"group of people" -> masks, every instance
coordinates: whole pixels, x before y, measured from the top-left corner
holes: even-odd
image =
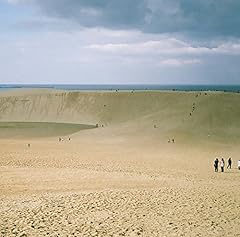
[[[59,142],[64,141],[64,139],[60,137],[59,136],[59,140],[58,138]],[[71,138],[69,136],[68,141],[71,141]]]
[[[96,124],[95,126],[96,128],[100,127],[104,127],[104,125],[102,124]]]
[[[225,164],[224,158],[223,158],[219,161],[219,160],[217,157],[214,161],[214,166],[215,172],[218,172],[219,163],[220,163],[221,172],[224,172]],[[231,169],[232,167],[232,161],[231,156],[228,160],[227,170],[228,168]],[[238,168],[240,171],[240,160],[238,160]]]
[[[172,139],[168,139],[168,143],[175,143],[175,139],[173,137]]]

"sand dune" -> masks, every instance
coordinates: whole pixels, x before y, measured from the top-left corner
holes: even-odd
[[[218,92],[203,94],[196,97],[199,93],[191,92],[123,92],[119,93],[111,92],[63,92],[51,90],[42,90],[38,91],[26,90],[17,90],[16,95],[14,93],[7,96],[5,91],[5,93],[0,94],[0,121],[7,121],[54,122],[84,124],[103,124],[107,126],[126,126],[133,130],[144,130],[149,131],[150,127],[156,126],[160,132],[165,134],[180,133],[181,136],[193,135],[194,138],[205,138],[209,135],[216,140],[227,137],[227,140],[232,139],[239,139],[239,128],[240,122],[238,118],[240,114],[239,94],[225,93]]]
[[[71,135],[71,134],[79,132],[80,130],[96,128],[96,126],[94,125],[75,124],[67,123],[60,123],[38,122],[0,122],[0,138],[22,138],[45,137],[43,138],[49,137],[64,136]]]
[[[239,158],[240,126],[239,116],[240,110],[239,95],[230,93],[217,93],[177,92],[72,92],[45,90],[16,90],[18,91],[0,93],[0,216],[0,236],[153,236],[240,236],[240,193],[239,189],[240,173],[236,168],[236,163]],[[217,156],[227,158],[231,156],[233,160],[233,168],[221,173],[213,173],[213,159]],[[99,124],[98,128],[82,130],[75,124]],[[58,141],[58,134],[68,137],[71,132],[71,140]],[[168,143],[168,138],[174,138],[176,143]],[[16,130],[10,130],[16,124],[21,126]],[[32,136],[36,132],[43,136]],[[6,125],[10,126],[6,133]],[[25,125],[23,133],[21,127]],[[44,132],[47,124],[49,128]],[[31,147],[26,146],[31,142]]]

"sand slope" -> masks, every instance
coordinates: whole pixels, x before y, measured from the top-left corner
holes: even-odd
[[[38,122],[0,122],[0,138],[28,138],[41,137],[45,138],[48,137],[65,136],[70,135],[74,133],[76,133],[82,130],[96,128],[96,126],[94,125],[75,124],[67,123],[60,123]]]
[[[31,90],[23,91],[21,95],[21,89],[16,96],[12,95],[8,96],[4,92],[0,97],[0,121],[33,121],[38,122],[42,121],[49,122],[62,122],[84,124],[103,124],[107,126],[127,126],[129,122],[130,130],[148,130],[155,125],[163,133],[167,132],[171,133],[179,133],[184,136],[191,135],[195,138],[200,137],[205,138],[209,135],[214,137],[215,140],[225,137],[228,139],[239,139],[239,134],[240,122],[238,118],[240,114],[239,94],[223,93],[208,93],[207,95],[190,92],[186,93],[180,92],[134,92],[136,93],[126,92],[117,93],[113,92],[59,92],[48,90],[33,93]],[[196,109],[192,112],[194,106]]]
[[[0,236],[171,236],[240,236],[239,226],[240,222],[240,171],[236,169],[236,163],[239,157],[239,124],[240,106],[238,94],[224,93],[205,93],[155,92],[70,92],[43,90],[14,91],[0,94],[0,121],[51,122],[105,125],[96,129],[82,130],[71,135],[71,141],[58,142],[58,137],[31,137],[24,135],[19,139],[2,135],[0,141]],[[213,161],[216,156],[227,158],[231,156],[233,160],[233,169],[226,169],[226,173],[213,173]],[[176,138],[176,143],[168,143],[168,138]],[[26,146],[31,142],[31,147]]]

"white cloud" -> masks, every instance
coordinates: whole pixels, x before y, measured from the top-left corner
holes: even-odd
[[[159,66],[175,66],[177,67],[187,65],[199,64],[203,62],[202,61],[198,59],[187,59],[189,60],[183,59],[165,59],[167,60],[163,60],[159,62]]]
[[[1,78],[1,83],[7,82],[18,83],[87,83],[180,83],[183,77],[186,83],[193,82],[203,84],[216,78],[223,81],[227,78],[232,82],[236,82],[239,77],[238,63],[239,57],[231,56],[235,54],[240,55],[239,50],[240,45],[238,41],[221,43],[215,42],[213,48],[204,47],[175,38],[164,35],[153,36],[136,31],[116,31],[107,29],[87,28],[80,29],[82,30],[70,32],[34,32],[34,34],[21,34],[17,38],[9,37],[1,40],[0,51],[0,64],[2,65]],[[225,57],[227,53],[231,57]]]
[[[149,41],[137,43],[129,43],[107,44],[93,44],[85,47],[86,48],[103,52],[110,53],[127,54],[125,55],[134,54],[153,54],[157,55],[162,54],[167,55],[193,55],[216,54],[221,54],[240,55],[240,42],[232,43],[234,42],[229,42],[217,45],[217,46],[212,48],[197,46],[193,46],[183,41],[178,40],[174,38],[165,38],[167,39],[162,39],[155,41]]]

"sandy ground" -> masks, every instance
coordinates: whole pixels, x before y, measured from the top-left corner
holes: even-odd
[[[15,236],[166,236],[240,236],[240,171],[235,167],[239,156],[238,136],[224,143],[219,140],[206,141],[208,137],[197,142],[195,136],[187,142],[179,134],[175,143],[168,143],[166,139],[173,131],[166,133],[164,129],[145,126],[150,119],[147,115],[142,113],[142,119],[137,123],[130,120],[123,123],[110,123],[109,115],[104,119],[108,119],[108,126],[94,129],[81,131],[72,135],[70,141],[65,137],[64,141],[59,142],[57,137],[47,138],[41,137],[14,139],[8,136],[0,140],[0,236],[6,237]],[[233,160],[233,169],[227,169],[222,173],[213,171],[213,161],[216,156],[227,158],[231,156]],[[106,121],[95,118],[101,122],[105,125]],[[17,113],[19,106],[15,112],[11,108],[11,113]],[[93,117],[85,115],[86,120]],[[3,116],[6,121],[7,112]],[[31,147],[26,146],[30,143]]]

